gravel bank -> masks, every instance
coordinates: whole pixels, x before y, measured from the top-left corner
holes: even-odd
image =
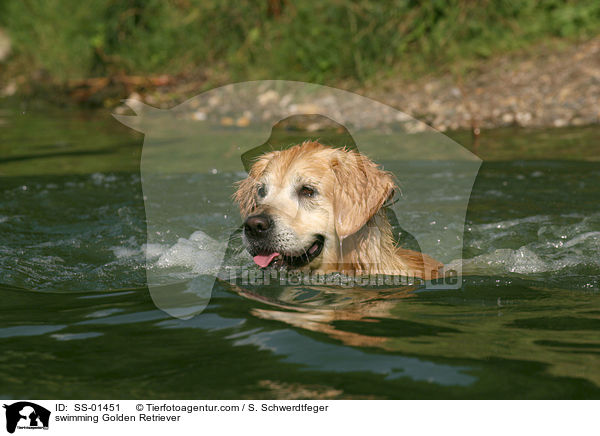
[[[536,127],[559,127],[595,124],[600,123],[600,36],[585,42],[564,47],[560,52],[542,47],[524,54],[500,57],[479,65],[477,72],[463,78],[450,74],[439,77],[429,77],[413,83],[386,82],[375,89],[362,89],[356,93],[387,104],[442,131],[461,129],[486,129],[509,126]],[[158,88],[152,92],[133,95],[154,106],[171,107],[195,95],[191,83],[180,83]],[[379,120],[383,125],[388,120]]]
[[[459,81],[451,75],[405,85],[400,93],[394,84],[384,92],[372,94],[374,98],[391,105],[421,120],[442,131],[463,128],[490,128],[514,125],[526,127],[561,127],[600,123],[600,37],[592,40],[565,48],[559,53],[554,52],[525,55],[499,58],[481,66],[479,72]]]

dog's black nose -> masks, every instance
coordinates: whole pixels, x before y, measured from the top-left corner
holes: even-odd
[[[250,236],[257,238],[264,237],[268,232],[272,225],[272,220],[268,216],[264,215],[255,215],[247,218],[244,224],[244,229],[246,233]]]

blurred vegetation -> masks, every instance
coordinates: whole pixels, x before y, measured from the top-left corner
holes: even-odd
[[[593,0],[572,1],[564,0],[433,0],[422,2],[409,0],[312,2],[305,0],[264,0],[260,2],[221,0],[4,0],[0,4],[0,26],[6,28],[13,41],[13,54],[9,61],[25,74],[42,70],[53,82],[119,74],[134,75],[166,74],[173,75],[206,75],[224,80],[240,80],[273,78],[310,81],[332,84],[348,80],[365,84],[392,74],[412,79],[423,74],[457,69],[468,70],[479,60],[500,53],[522,49],[542,41],[561,39],[581,39],[600,33],[600,2]]]

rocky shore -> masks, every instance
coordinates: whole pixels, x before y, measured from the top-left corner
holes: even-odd
[[[409,83],[390,79],[364,89],[346,89],[389,105],[441,131],[463,129],[477,130],[509,126],[536,127],[559,127],[595,124],[600,123],[600,36],[578,44],[565,44],[562,49],[538,47],[525,53],[496,57],[478,64],[476,71],[467,75],[449,74],[424,78]],[[110,107],[118,103],[123,96],[144,101],[151,106],[169,108],[185,101],[207,88],[202,78],[164,76],[156,77],[124,77],[96,78],[69,85],[66,92],[77,102],[95,101]],[[0,96],[17,96],[21,93],[27,93],[27,85],[23,77],[8,77],[0,86]],[[5,34],[0,33],[0,57],[5,59],[10,51],[10,42]],[[224,123],[246,123],[252,120],[232,120],[224,113]],[[116,113],[123,113],[127,110],[125,106],[117,106]],[[273,96],[265,95],[263,99],[268,100]]]
[[[463,128],[492,128],[513,125],[527,127],[557,127],[586,125],[600,123],[600,37],[586,42],[566,47],[558,53],[554,51],[545,52],[542,48],[539,53],[499,58],[482,65],[478,72],[460,80],[451,75],[409,84],[400,91],[392,87],[384,93],[377,93],[372,97],[398,108],[442,131]]]
[[[510,126],[547,128],[596,124],[600,122],[600,37],[585,42],[564,47],[561,51],[541,49],[531,52],[497,58],[480,65],[476,72],[464,77],[449,74],[439,77],[430,77],[411,83],[386,82],[377,89],[364,89],[355,91],[362,95],[387,104],[441,131],[463,129],[487,129]],[[154,106],[168,108],[191,97],[190,83],[159,87],[151,93],[132,95]],[[224,123],[245,123],[249,120],[231,120],[225,116]],[[273,97],[267,94],[259,98],[261,104]],[[173,95],[186,97],[173,100]],[[378,120],[384,124],[387,120]]]

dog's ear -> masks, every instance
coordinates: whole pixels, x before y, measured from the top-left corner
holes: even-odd
[[[337,234],[342,239],[357,232],[366,224],[393,194],[396,187],[392,174],[384,171],[366,157],[352,151],[341,151],[332,161],[331,165],[336,178],[334,190],[334,201],[333,199],[335,226]]]
[[[256,161],[251,168],[247,178],[237,183],[237,188],[233,196],[234,201],[239,205],[240,213],[244,219],[246,217],[253,211],[256,206],[256,191],[258,187],[258,182],[265,170],[270,159],[268,156],[263,156]]]

